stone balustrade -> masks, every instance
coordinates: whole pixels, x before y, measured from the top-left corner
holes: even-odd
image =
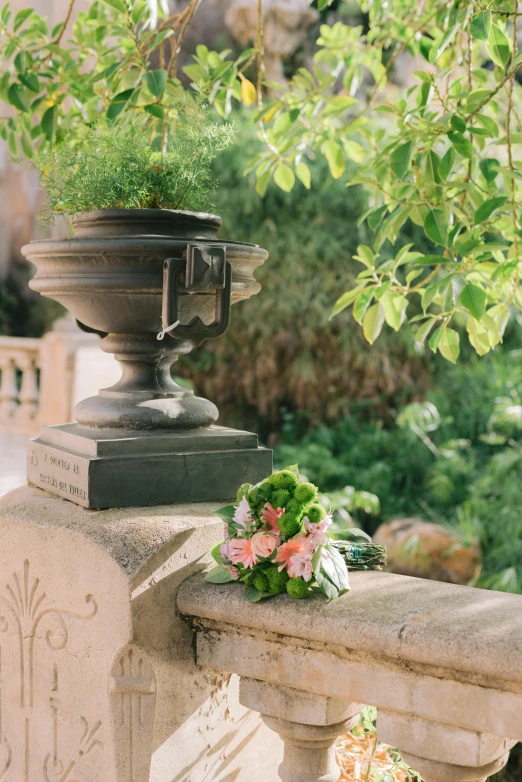
[[[5,430],[15,430],[19,432],[28,433],[33,432],[39,404],[39,381],[41,340],[28,338],[0,337],[0,429]]]
[[[283,782],[335,782],[339,776],[334,747],[336,738],[353,725],[362,704],[376,706],[379,739],[399,749],[403,758],[428,782],[480,782],[506,765],[511,746],[522,739],[522,597],[383,573],[351,573],[352,592],[329,604],[321,597],[299,602],[285,596],[252,605],[245,598],[242,585],[217,586],[205,582],[200,573],[183,583],[178,593],[178,608],[193,626],[197,663],[225,673],[240,675],[240,703],[262,715],[263,721],[284,740],[284,758],[278,773]]]

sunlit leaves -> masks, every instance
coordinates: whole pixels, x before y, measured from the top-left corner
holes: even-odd
[[[477,320],[481,319],[485,313],[486,303],[487,297],[485,291],[481,288],[471,283],[467,283],[460,294],[459,301],[462,306]]]
[[[474,221],[475,225],[482,223],[488,220],[494,212],[502,206],[507,200],[507,196],[500,196],[486,200],[482,203],[475,212],[474,217]]]
[[[390,159],[392,171],[398,179],[402,179],[409,168],[413,143],[412,141],[409,141],[396,148],[391,155]]]
[[[473,148],[471,142],[465,138],[463,134],[457,131],[451,131],[447,134],[450,141],[459,155],[466,158],[471,159],[473,155]]]
[[[490,56],[494,63],[500,67],[504,67],[508,64],[510,57],[510,43],[507,37],[497,24],[492,24],[487,41],[487,49]]]
[[[311,173],[309,167],[305,163],[301,161],[296,166],[295,171],[296,175],[306,188],[310,190],[311,184]]]
[[[293,170],[288,165],[281,163],[275,168],[274,175],[274,181],[280,188],[286,192],[290,192],[293,188],[295,183],[295,176]]]
[[[241,97],[242,101],[245,106],[251,106],[256,103],[257,96],[257,92],[256,88],[252,82],[245,78],[243,78],[241,82]]]
[[[424,229],[427,236],[435,243],[443,246],[447,246],[448,236],[448,221],[445,212],[439,209],[429,210],[424,222]]]
[[[373,344],[380,334],[385,320],[384,309],[381,302],[370,307],[365,314],[362,322],[363,328],[363,333],[366,340],[371,344]]]
[[[327,161],[329,166],[330,172],[333,178],[336,179],[340,178],[344,172],[345,168],[345,161],[342,149],[334,140],[327,140],[321,145],[321,150]]]
[[[472,19],[470,23],[470,33],[472,38],[476,40],[487,40],[488,38],[491,25],[491,15],[490,11],[484,11],[476,14]]]

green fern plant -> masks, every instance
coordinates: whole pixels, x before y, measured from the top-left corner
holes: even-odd
[[[207,211],[212,207],[211,194],[217,184],[210,168],[212,161],[219,152],[231,143],[233,136],[232,125],[211,121],[204,106],[187,100],[178,109],[176,119],[163,149],[158,148],[162,141],[151,130],[150,116],[125,114],[112,122],[104,119],[83,128],[69,140],[65,138],[61,143],[43,146],[31,162],[40,175],[41,184],[48,196],[48,219],[58,212],[70,215],[102,209],[121,208],[154,208]]]

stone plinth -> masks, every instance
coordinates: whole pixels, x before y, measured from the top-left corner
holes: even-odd
[[[186,577],[206,566],[208,548],[222,536],[222,522],[214,515],[215,505],[201,504],[89,511],[36,489],[22,488],[3,497],[0,506],[0,778],[20,782],[175,782],[221,782],[246,779],[257,782],[275,779],[282,754],[281,741],[263,726],[258,716],[238,704],[237,679],[195,665],[191,630],[176,612],[176,590]]]

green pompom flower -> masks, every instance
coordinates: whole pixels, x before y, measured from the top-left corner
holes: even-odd
[[[282,470],[274,473],[269,479],[271,484],[277,489],[282,489],[288,491],[293,491],[298,484],[298,478],[294,473],[288,470]]]
[[[288,581],[286,585],[286,590],[288,594],[292,597],[296,599],[303,599],[309,597],[310,593],[308,585],[302,578],[293,578]]]
[[[289,579],[288,574],[284,568],[280,573],[277,567],[272,567],[266,572],[266,576],[268,583],[268,591],[274,594],[283,594],[286,590],[286,584]]]
[[[304,506],[297,499],[293,498],[288,500],[287,504],[285,506],[286,511],[293,513],[298,516],[302,511]]]
[[[253,581],[253,586],[261,592],[267,592],[269,589],[269,582],[267,576],[259,571],[256,575]]]
[[[294,491],[294,495],[295,499],[302,503],[308,503],[313,501],[317,499],[318,489],[314,484],[307,482],[298,485]]]
[[[281,516],[278,522],[278,526],[282,534],[286,537],[292,537],[297,534],[298,534],[301,528],[301,523],[294,513],[287,512]]]
[[[306,510],[306,515],[311,523],[318,523],[324,519],[326,515],[326,509],[321,505],[316,503],[309,506]]]
[[[285,508],[288,501],[290,500],[290,496],[289,492],[282,489],[277,489],[273,494],[270,501],[272,505],[275,509],[281,508]]]

